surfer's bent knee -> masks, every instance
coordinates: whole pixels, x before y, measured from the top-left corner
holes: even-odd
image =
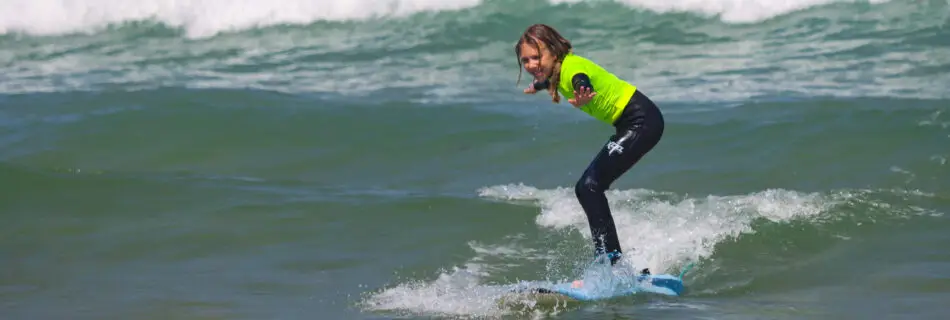
[[[597,180],[588,170],[580,178],[575,185],[575,194],[579,199],[583,199],[587,195],[599,193],[603,193],[604,191],[600,184]]]

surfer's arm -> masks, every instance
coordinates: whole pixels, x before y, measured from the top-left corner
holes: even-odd
[[[572,85],[575,91],[581,91],[581,88],[588,88],[591,92],[595,91],[591,83],[589,76],[582,72],[575,74],[572,78]]]
[[[549,84],[548,78],[540,81],[536,80],[534,81],[533,86],[534,90],[537,91],[543,90],[548,88]]]
[[[571,76],[571,83],[574,90],[574,97],[567,99],[569,103],[578,108],[582,107],[592,100],[596,94],[596,92],[591,84],[590,77],[583,72],[578,72]]]
[[[581,87],[584,87],[594,91],[594,89],[591,83],[589,76],[584,73],[576,73],[572,78],[572,85],[574,89],[579,91]],[[549,84],[549,80],[545,79],[540,81],[535,80],[533,84],[534,89],[538,91],[548,88]]]
[[[577,91],[581,91],[581,88],[587,88],[591,92],[595,91],[591,82],[589,76],[582,72],[575,74],[572,78],[572,87]],[[548,88],[550,83],[548,79],[542,80],[535,80],[532,85],[534,90],[537,91],[543,90]]]

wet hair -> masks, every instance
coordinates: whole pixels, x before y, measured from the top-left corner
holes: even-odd
[[[557,90],[560,74],[561,63],[566,55],[572,52],[572,46],[570,42],[559,34],[553,27],[543,24],[535,24],[528,27],[524,32],[515,46],[515,52],[519,67],[518,83],[519,85],[523,68],[520,58],[522,45],[531,45],[535,46],[540,54],[544,54],[542,48],[546,48],[555,56],[552,74],[549,80],[548,90],[552,98],[552,102],[557,103],[561,100]]]

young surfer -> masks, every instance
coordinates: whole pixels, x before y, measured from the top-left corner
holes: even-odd
[[[550,26],[543,24],[536,24],[527,28],[515,46],[515,50],[520,67],[534,76],[534,82],[523,91],[527,94],[533,94],[541,90],[548,90],[554,103],[559,103],[561,94],[574,107],[615,128],[615,132],[600,149],[575,185],[575,194],[586,214],[594,244],[595,255],[608,255],[612,266],[620,260],[622,252],[617,233],[605,193],[614,181],[635,164],[659,142],[664,130],[664,119],[658,107],[633,85],[621,79],[585,57],[574,54],[571,43]],[[518,83],[522,77],[519,67]]]

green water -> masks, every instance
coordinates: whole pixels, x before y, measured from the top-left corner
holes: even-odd
[[[701,14],[718,4],[679,3],[684,12],[647,11],[635,1],[564,3],[496,1],[429,4],[401,1],[396,17],[355,18],[379,8],[377,3],[352,2],[371,11],[317,10],[291,0],[248,4],[258,9],[208,15],[232,6],[215,3],[150,1],[135,9],[84,3],[87,14],[55,16],[58,4],[24,2],[22,15],[0,14],[0,264],[0,319],[317,319],[492,318],[613,319],[652,318],[755,319],[942,319],[950,315],[950,236],[950,168],[950,72],[946,1],[800,4],[800,11],[776,5],[723,7],[720,18]],[[514,85],[518,70],[511,46],[525,26],[537,21],[560,28],[580,52],[637,85],[659,105],[667,122],[663,140],[642,162],[616,182],[608,195],[629,264],[675,274],[689,262],[696,265],[684,278],[689,293],[678,298],[641,295],[556,308],[505,308],[496,304],[505,286],[520,280],[556,281],[576,278],[592,257],[586,219],[573,194],[573,184],[613,130],[565,104],[553,105],[546,96],[526,96]],[[97,30],[96,22],[140,21]]]

